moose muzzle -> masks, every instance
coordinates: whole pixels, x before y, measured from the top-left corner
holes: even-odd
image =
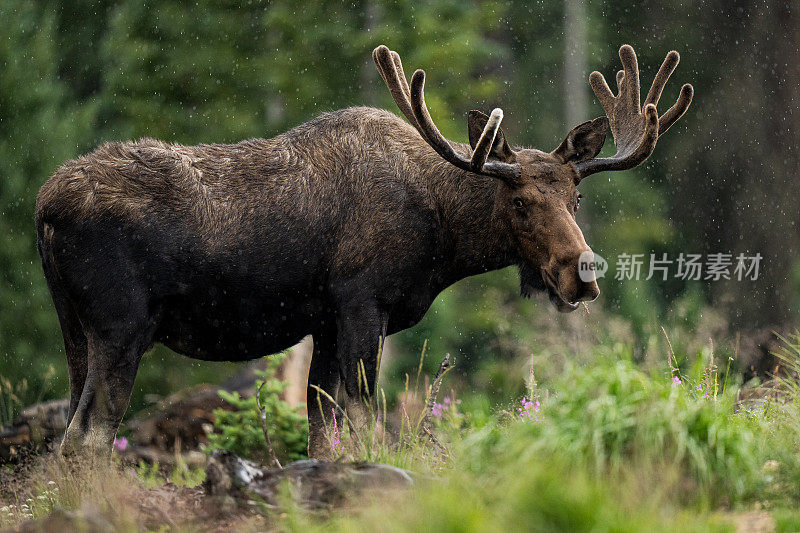
[[[550,299],[560,312],[569,312],[575,310],[581,301],[591,301],[597,298],[600,292],[596,281],[595,264],[595,258],[591,249],[586,248],[557,259],[553,258],[548,268],[543,269],[543,277],[548,290]]]

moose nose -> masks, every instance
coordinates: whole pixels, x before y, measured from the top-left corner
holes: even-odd
[[[579,285],[578,297],[576,301],[592,301],[597,298],[600,292],[599,288],[595,280],[589,282],[585,282],[581,281]]]
[[[591,250],[587,249],[570,255],[568,259],[562,259],[554,269],[557,273],[558,287],[561,297],[571,303],[576,303],[582,301],[593,301],[599,294],[599,288],[596,282],[594,267],[594,256]]]
[[[576,301],[591,301],[597,298],[600,292],[596,281],[595,264],[595,257],[591,249],[586,249],[581,252],[577,260],[578,276]]]

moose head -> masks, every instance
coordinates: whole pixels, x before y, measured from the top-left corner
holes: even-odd
[[[534,291],[547,291],[551,302],[562,312],[575,311],[581,301],[591,301],[600,294],[591,269],[594,257],[575,219],[581,197],[576,187],[584,178],[597,172],[627,170],[644,162],[653,151],[658,140],[687,110],[693,97],[693,86],[685,84],[676,103],[659,118],[656,107],[666,83],[679,62],[679,54],[674,51],[668,53],[655,78],[642,106],[637,58],[632,46],[623,45],[618,52],[624,69],[617,73],[617,94],[612,93],[603,75],[595,70],[590,76],[590,84],[607,115],[576,126],[556,149],[550,152],[509,146],[500,127],[504,112],[498,108],[487,115],[479,111],[470,111],[468,115],[469,149],[447,140],[433,123],[424,98],[425,71],[417,69],[408,84],[399,55],[382,45],[373,50],[373,58],[398,107],[427,143],[445,160],[461,169],[499,180],[494,205],[495,215],[505,223],[518,258],[522,294],[527,296]],[[610,126],[617,150],[612,157],[598,158]]]

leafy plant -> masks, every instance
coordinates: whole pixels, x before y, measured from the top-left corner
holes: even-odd
[[[165,471],[158,462],[150,463],[140,460],[136,466],[132,468],[132,472],[136,477],[137,481],[145,488],[152,488],[162,486],[167,483],[171,483],[177,486],[184,486],[192,488],[197,486],[203,482],[205,478],[205,470],[201,467],[190,467],[183,460],[179,453],[176,457],[176,462],[171,471]]]
[[[208,449],[221,449],[230,451],[242,457],[266,462],[270,461],[267,445],[260,419],[259,401],[266,414],[267,430],[276,454],[281,461],[307,458],[307,441],[308,437],[307,418],[298,407],[293,407],[280,398],[288,384],[276,377],[276,373],[285,354],[281,354],[267,358],[267,368],[263,371],[256,371],[255,394],[247,397],[241,397],[238,392],[219,391],[220,397],[233,406],[233,410],[219,409],[214,411],[215,419],[214,425],[216,431],[209,435]],[[256,394],[260,394],[259,400]]]
[[[746,497],[756,491],[761,475],[757,436],[761,428],[761,421],[737,408],[736,391],[731,389],[710,397],[701,389],[672,379],[669,375],[651,376],[643,372],[629,360],[600,357],[591,367],[571,367],[552,387],[553,393],[543,400],[535,418],[515,416],[516,423],[496,426],[467,438],[472,442],[470,455],[483,448],[482,452],[471,457],[470,463],[480,465],[501,454],[512,456],[545,456],[556,455],[599,474],[613,473],[633,464],[648,464],[657,469],[667,469],[696,488],[698,497],[721,501]]]

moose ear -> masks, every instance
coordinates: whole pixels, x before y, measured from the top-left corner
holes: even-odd
[[[468,113],[468,123],[469,141],[472,148],[474,150],[490,117],[481,111],[473,110]],[[503,134],[502,129],[498,129],[495,139],[490,152],[490,158],[509,163],[513,163],[516,159],[514,154],[507,142]]]
[[[571,162],[579,162],[594,158],[600,151],[604,144],[609,124],[607,117],[601,117],[581,124],[572,129],[558,148],[551,153],[561,159],[564,163]]]

